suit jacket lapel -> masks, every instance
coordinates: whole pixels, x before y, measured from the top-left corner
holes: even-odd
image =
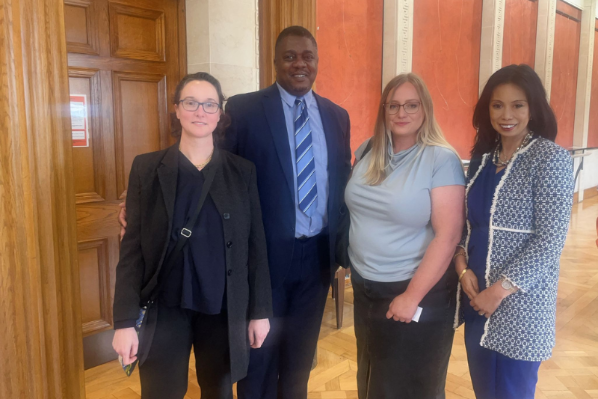
[[[230,194],[231,192],[224,179],[223,170],[223,162],[221,150],[215,147],[213,158],[212,157],[213,163],[210,167],[217,168],[212,185],[209,190],[209,194],[213,201],[216,208],[220,215],[230,211],[231,205],[234,201]],[[226,230],[230,224],[224,224],[223,227],[225,230],[225,235],[226,237]],[[203,176],[206,176],[209,170],[207,169]]]
[[[158,176],[169,220],[169,232],[172,224],[175,203],[178,172],[178,160],[179,152],[177,143],[169,148],[162,160],[161,164],[158,168]]]
[[[340,143],[344,142],[338,136],[341,129],[334,117],[334,112],[322,98],[314,92],[314,95],[317,101],[327,146],[328,162],[328,172],[329,182],[335,182],[337,178],[337,159],[339,142]],[[332,191],[336,186],[333,184],[329,184],[329,205],[331,199],[336,197]]]
[[[274,84],[265,90],[262,100],[267,121],[270,127],[270,131],[274,142],[283,172],[286,178],[288,187],[292,198],[294,198],[294,180],[291,155],[287,129],[282,103],[278,87]]]

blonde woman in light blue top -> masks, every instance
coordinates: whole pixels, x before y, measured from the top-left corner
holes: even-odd
[[[383,92],[374,134],[369,145],[364,143],[356,155],[360,159],[366,147],[371,148],[356,165],[345,192],[345,200],[350,213],[349,256],[352,266],[352,277],[355,299],[355,328],[358,350],[358,390],[360,399],[429,398],[443,398],[446,375],[454,331],[452,327],[455,305],[452,294],[456,289],[455,272],[446,273],[456,245],[459,241],[464,221],[464,175],[459,157],[445,139],[434,118],[431,97],[423,81],[415,74],[404,74],[392,79]]]

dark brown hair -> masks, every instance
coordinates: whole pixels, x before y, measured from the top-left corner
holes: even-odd
[[[225,131],[230,124],[230,117],[223,112],[223,106],[226,99],[222,91],[219,81],[210,74],[203,72],[198,72],[196,73],[186,75],[178,84],[175,90],[173,103],[178,105],[180,101],[181,92],[187,84],[193,81],[205,81],[213,85],[217,92],[219,99],[221,110],[220,119],[213,133],[213,136],[215,144],[220,142],[223,140]],[[175,113],[171,113],[171,135],[176,138],[180,138],[182,131],[182,127]]]
[[[554,113],[547,100],[545,90],[539,77],[530,66],[522,64],[506,66],[500,69],[491,76],[485,86],[475,108],[473,118],[473,125],[477,130],[475,141],[471,154],[472,158],[478,158],[492,150],[496,144],[499,135],[492,126],[489,109],[491,97],[496,87],[503,84],[511,83],[522,89],[525,93],[530,111],[529,130],[533,131],[535,135],[554,141],[557,135],[557,123]]]

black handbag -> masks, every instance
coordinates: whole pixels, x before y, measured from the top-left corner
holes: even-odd
[[[350,268],[351,265],[348,253],[350,224],[350,214],[345,202],[343,202],[340,212],[340,215],[335,246],[335,260],[338,265],[344,268]],[[363,152],[360,159],[355,159],[353,167],[372,149],[372,140],[370,139]]]
[[[141,366],[147,358],[154,336],[157,319],[157,309],[155,302],[163,289],[164,283],[175,265],[179,262],[182,255],[182,250],[191,235],[197,219],[204,204],[215,176],[216,170],[216,165],[208,168],[206,179],[203,185],[201,194],[196,208],[187,221],[184,228],[181,229],[180,235],[176,246],[165,261],[162,271],[162,276],[158,281],[151,294],[148,301],[141,306],[139,316],[135,328],[138,334],[139,342],[137,355],[137,360],[129,365],[123,365],[123,369],[128,376],[131,375],[137,363]]]

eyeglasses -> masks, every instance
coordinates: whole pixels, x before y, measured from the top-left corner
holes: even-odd
[[[183,99],[178,102],[178,104],[181,104],[183,108],[187,111],[193,112],[197,111],[200,105],[201,105],[204,111],[209,114],[213,114],[217,113],[221,106],[220,104],[213,102],[200,102],[190,99]]]
[[[410,102],[403,104],[396,103],[393,102],[389,103],[382,104],[388,114],[393,115],[399,112],[400,108],[403,107],[405,112],[409,114],[413,114],[418,112],[420,107],[420,102]]]

